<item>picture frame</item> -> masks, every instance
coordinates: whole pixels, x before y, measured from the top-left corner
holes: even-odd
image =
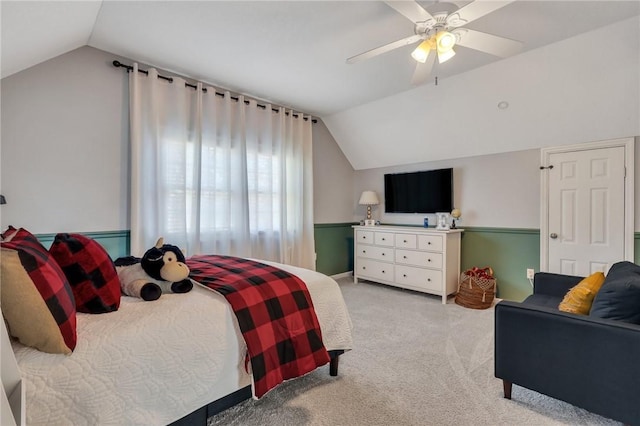
[[[449,213],[443,212],[445,213],[439,212],[437,213],[436,214],[436,230],[449,230],[450,228],[449,219]]]

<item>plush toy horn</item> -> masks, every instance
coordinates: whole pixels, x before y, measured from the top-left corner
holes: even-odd
[[[155,248],[156,248],[160,249],[163,245],[164,244],[163,239],[163,237],[160,237],[157,241],[157,242],[155,246]]]

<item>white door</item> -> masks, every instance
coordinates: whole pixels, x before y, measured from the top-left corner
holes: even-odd
[[[548,271],[564,274],[586,276],[597,271],[607,272],[611,264],[626,259],[625,246],[625,233],[634,231],[626,229],[625,210],[625,146],[610,147],[568,152],[548,153],[548,175],[548,226],[546,240],[548,247]],[[543,242],[546,236],[540,235]]]

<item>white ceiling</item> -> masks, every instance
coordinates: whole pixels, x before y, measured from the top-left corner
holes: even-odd
[[[2,0],[1,77],[5,77],[73,49],[87,45],[229,89],[322,117],[331,116],[374,101],[414,89],[410,83],[415,63],[410,56],[412,47],[408,46],[363,62],[348,65],[345,58],[413,34],[413,24],[381,1],[149,1],[12,1]],[[470,28],[521,41],[524,45],[524,52],[566,39],[640,14],[640,1],[528,1],[518,0],[466,26]],[[458,46],[456,57],[444,64],[435,66],[435,75],[443,79],[501,60],[488,54]],[[432,14],[449,7],[432,1],[420,1]],[[464,6],[469,1],[455,1],[456,6]]]

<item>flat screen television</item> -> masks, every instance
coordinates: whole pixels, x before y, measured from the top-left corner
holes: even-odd
[[[385,213],[425,213],[450,212],[453,208],[453,168],[404,173],[384,174],[385,194]]]

